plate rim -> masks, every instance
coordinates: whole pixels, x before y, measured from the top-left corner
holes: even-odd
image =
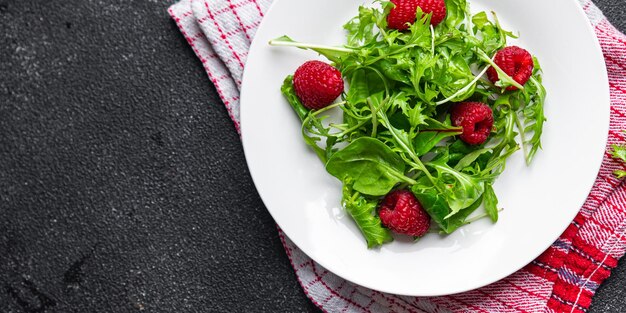
[[[314,257],[294,239],[281,227],[273,211],[266,205],[267,201],[257,186],[258,179],[251,168],[248,160],[251,154],[245,140],[246,126],[243,122],[245,114],[243,108],[244,93],[250,88],[243,88],[248,85],[248,67],[244,66],[240,95],[240,114],[242,147],[251,178],[259,196],[281,232],[309,258],[340,278],[366,288],[395,295],[415,297],[432,297],[452,295],[458,294],[481,288],[506,278],[518,271],[544,253],[563,233],[571,223],[564,224],[556,237],[551,239],[548,244],[537,253],[528,257],[522,266],[516,267],[507,274],[492,281],[469,288],[463,288],[450,293],[406,293],[386,290],[344,275],[332,270],[333,266],[324,261]],[[568,1],[575,5],[577,13],[582,20],[586,21],[585,26],[588,32],[592,34],[593,48],[602,65],[600,70],[603,74],[601,78],[603,87],[604,101],[604,106],[606,121],[602,126],[605,134],[602,140],[603,151],[598,151],[597,163],[595,167],[596,177],[598,176],[603,163],[610,127],[610,111],[611,105],[610,88],[606,63],[601,45],[591,21],[588,17],[579,1],[575,0]],[[594,186],[596,179],[586,184],[587,196],[583,198],[576,211],[572,210],[571,221],[578,215]],[[282,0],[273,0],[264,16],[269,15]],[[260,44],[256,34],[251,43],[248,58],[254,52],[253,48]],[[258,27],[257,33],[261,32],[268,23],[265,16]],[[293,268],[292,257],[287,255]],[[286,249],[286,243],[281,240],[282,246]]]

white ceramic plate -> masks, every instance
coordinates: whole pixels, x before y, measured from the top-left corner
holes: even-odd
[[[548,247],[566,228],[582,205],[595,179],[602,159],[608,131],[609,105],[608,83],[603,57],[595,35],[577,1],[513,0],[471,0],[472,13],[484,10],[496,11],[505,29],[519,31],[521,39],[509,42],[526,48],[539,58],[544,69],[544,81],[548,96],[545,108],[548,119],[542,139],[544,149],[538,153],[531,167],[526,167],[521,151],[511,158],[505,172],[494,185],[504,211],[496,225],[485,219],[467,226],[448,236],[430,234],[417,243],[396,241],[379,249],[369,250],[357,228],[340,207],[341,189],[340,182],[328,174],[314,153],[305,144],[301,137],[299,121],[279,91],[283,78],[307,60],[320,58],[317,54],[299,49],[270,47],[267,43],[271,39],[286,34],[299,41],[336,45],[344,44],[343,24],[357,13],[357,8],[364,0],[276,0],[258,31],[250,52],[244,77],[241,104],[242,133],[244,150],[253,180],[267,208],[288,237],[309,256],[332,272],[352,282],[377,290],[401,295],[430,296],[458,293],[486,285],[509,275],[530,262]]]

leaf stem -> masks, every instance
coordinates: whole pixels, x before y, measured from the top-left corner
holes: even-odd
[[[532,109],[535,111],[533,115],[535,122],[533,126],[533,135],[529,142],[531,146],[528,155],[527,154],[526,159],[527,165],[531,163],[537,150],[541,147],[541,142],[540,138],[543,130],[543,125],[545,121],[544,108],[545,99],[546,95],[546,91],[542,84],[539,82],[535,76],[531,76],[529,81],[532,83],[537,90],[537,94],[535,95],[539,99],[533,99]]]
[[[376,137],[377,133],[378,122],[377,119],[377,114],[372,113],[371,115],[372,127],[371,137]],[[368,104],[371,112],[378,111],[378,108],[375,108],[373,102],[372,104],[371,98],[368,98],[367,101]]]
[[[317,49],[333,51],[349,53],[355,52],[357,50],[343,47],[338,47],[322,45],[305,43],[285,41],[283,40],[269,40],[269,45],[276,46],[288,46],[293,47],[313,49]]]
[[[349,202],[355,202],[356,200],[360,195],[361,194],[357,191],[355,191],[353,195],[349,200],[351,201]]]
[[[528,159],[527,144],[524,127],[523,126],[517,114],[513,114],[515,122],[515,124],[519,132],[520,137],[521,141],[521,145],[523,153],[527,162],[527,164],[529,164]]]
[[[430,24],[431,38],[431,55],[434,56],[435,52],[435,37],[434,28],[432,24]]]
[[[355,130],[359,128],[368,122],[372,120],[372,117],[371,117],[364,119],[352,127],[336,135],[340,138],[347,135]],[[377,114],[383,106],[382,105],[378,107],[373,111],[370,113],[373,115]],[[368,101],[369,103],[369,98]]]
[[[437,102],[434,104],[439,105],[444,104],[450,101],[451,101],[459,95],[465,92],[473,85],[479,80],[480,80],[482,76],[486,73],[490,66],[486,66],[471,82],[446,99]]]
[[[397,176],[390,172],[389,174],[393,175],[394,176],[402,181],[411,185],[414,185],[418,183],[414,180],[404,175],[401,175]]]
[[[345,104],[346,102],[347,101],[342,101],[330,105],[326,107],[316,111],[309,111],[309,112],[303,120],[302,123],[302,130],[304,136],[304,134],[305,130],[309,123],[310,123],[311,119],[320,114],[334,108]],[[317,133],[317,135],[330,137],[332,136],[340,138],[342,136],[338,136],[335,134],[331,134],[329,133],[325,134]]]
[[[381,55],[371,60],[369,60],[365,65],[364,63],[364,67],[366,67],[379,61],[390,56],[397,54],[404,51],[412,48],[417,47],[417,44],[409,44],[411,45],[407,45],[395,51],[393,51],[390,53]]]
[[[321,109],[314,111],[312,111],[312,114],[316,116],[322,113],[339,106],[343,105],[347,103],[347,101],[340,101],[342,102],[337,102],[330,105]]]
[[[425,174],[433,185],[438,189],[437,185],[434,179],[428,170],[424,165],[419,157],[415,153],[409,145],[409,143],[405,142],[398,134],[396,129],[392,126],[384,113],[379,113],[379,117],[382,123],[390,132],[392,136],[396,142],[409,156],[413,160],[414,164],[411,165]]]
[[[480,49],[477,49],[478,55],[481,59],[491,65],[497,72],[499,76],[500,80],[504,80],[504,81],[509,83],[513,86],[521,90],[524,90],[524,86],[523,86],[516,81],[501,69],[492,59],[488,57],[486,53]]]
[[[476,216],[465,220],[465,223],[468,224],[472,223],[484,218],[488,217],[490,216],[486,213],[482,213],[482,214]],[[501,208],[497,210],[499,213],[503,211],[505,209]]]

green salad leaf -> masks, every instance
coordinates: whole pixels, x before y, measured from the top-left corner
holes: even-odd
[[[380,219],[376,214],[377,201],[367,198],[352,188],[350,180],[344,184],[343,191],[343,197],[342,204],[347,213],[351,216],[367,241],[368,248],[372,248],[393,240],[393,239],[389,230],[383,227]]]
[[[348,85],[340,100],[323,109],[312,111],[305,108],[295,94],[292,75],[285,78],[281,91],[302,123],[302,133],[305,143],[315,151],[329,173],[343,182],[343,206],[357,224],[371,248],[391,241],[391,236],[376,214],[376,207],[382,196],[395,189],[410,189],[415,195],[442,233],[448,234],[477,218],[488,217],[495,223],[499,217],[498,199],[493,186],[497,178],[505,170],[508,158],[519,150],[523,150],[525,160],[529,165],[541,148],[541,137],[546,119],[544,108],[547,93],[542,84],[542,70],[537,58],[531,79],[522,86],[494,63],[493,58],[498,51],[507,46],[507,38],[516,38],[515,34],[502,28],[495,13],[482,11],[472,15],[467,0],[446,0],[447,15],[443,22],[434,27],[430,23],[431,16],[417,9],[415,22],[405,32],[387,28],[387,15],[393,6],[392,2],[375,0],[375,6],[361,6],[356,16],[345,24],[346,44],[341,47],[298,42],[285,35],[270,41],[270,45],[294,47],[312,51],[326,57],[341,73]],[[488,104],[493,112],[494,126],[488,141],[480,145],[470,146],[459,139],[462,129],[452,125],[449,110],[454,102],[478,101]],[[341,110],[342,119],[339,123],[327,120],[329,110]],[[499,82],[493,83],[484,77],[490,67],[499,74]],[[626,158],[626,149],[615,148],[614,156]],[[472,214],[481,206],[486,210],[483,215]],[[619,174],[626,177],[626,171]]]
[[[487,214],[493,222],[497,222],[498,218],[499,211],[497,207],[498,203],[498,200],[494,190],[491,184],[486,184],[486,186],[484,196],[484,202],[485,210]]]
[[[332,175],[343,181],[349,180],[353,182],[353,187],[355,190],[368,195],[377,196],[381,196],[386,194],[397,184],[401,182],[414,183],[414,180],[404,176],[405,164],[401,158],[388,147],[377,139],[369,137],[363,137],[355,140],[343,149],[332,155],[326,165],[326,170]]]
[[[615,144],[612,147],[611,155],[613,158],[622,162],[622,164],[626,164],[626,145],[620,144],[621,145]],[[614,175],[619,179],[626,177],[626,170],[620,169],[613,171]]]
[[[430,186],[429,187],[427,182],[423,182],[412,186],[411,190],[435,223],[443,233],[450,234],[463,225],[467,224],[466,218],[476,211],[481,204],[482,198],[477,199],[474,203],[453,215],[451,215],[452,210],[450,208],[443,194],[439,193],[437,189]]]
[[[446,138],[462,134],[461,128],[450,125],[450,121],[441,122],[429,117],[425,121],[425,126],[419,127],[419,131],[415,137],[414,142],[415,152],[418,156],[422,156],[428,153]]]
[[[436,172],[437,182],[443,186],[443,194],[449,206],[451,211],[445,218],[449,218],[463,209],[469,207],[481,197],[485,189],[484,183],[481,179],[456,170],[450,167],[446,162],[445,158],[441,158],[436,161],[426,163],[426,166],[433,168]]]

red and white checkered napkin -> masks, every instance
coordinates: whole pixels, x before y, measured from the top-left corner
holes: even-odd
[[[315,304],[326,312],[449,312],[583,312],[589,307],[592,296],[626,250],[626,186],[610,174],[621,166],[606,153],[601,169],[591,193],[578,215],[565,232],[549,249],[533,262],[505,279],[477,290],[450,296],[425,298],[399,296],[382,293],[355,285],[331,273],[310,259],[281,232],[282,241],[304,291]],[[272,0],[183,0],[169,8],[169,12],[199,58],[228,110],[237,130],[239,130],[239,92],[242,74],[250,43],[257,28]],[[626,129],[626,37],[612,26],[593,3],[588,0],[580,0],[600,41],[607,64],[612,102],[609,144],[621,142],[626,139],[620,130]]]

